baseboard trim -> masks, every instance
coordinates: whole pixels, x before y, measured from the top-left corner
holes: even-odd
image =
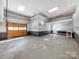
[[[5,32],[1,33],[0,34],[0,40],[6,40],[7,38],[7,33]]]
[[[38,36],[38,37],[49,34],[49,31],[28,31],[28,35],[34,36]]]
[[[75,33],[74,34],[74,39],[77,43],[79,46],[79,34]]]

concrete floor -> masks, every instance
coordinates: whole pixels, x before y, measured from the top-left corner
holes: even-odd
[[[37,37],[31,36],[25,37],[17,38],[17,41],[16,39],[14,40],[9,41],[5,42],[7,41],[3,42],[0,42],[0,59],[79,59],[79,48],[75,41],[73,40],[75,39],[66,38],[65,36],[52,34],[51,35],[47,35],[42,37]]]

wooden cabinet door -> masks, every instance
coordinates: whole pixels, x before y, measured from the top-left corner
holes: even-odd
[[[19,27],[26,27],[28,25],[24,24],[20,24],[8,22],[8,27],[11,27],[14,29],[12,30],[11,28],[11,30],[8,28],[8,38],[12,38],[17,37],[26,36],[27,34],[27,30],[23,29],[25,30],[20,30]],[[16,29],[17,28],[19,29]]]
[[[8,38],[13,38],[14,36],[14,30],[12,30],[14,26],[15,23],[12,23],[8,22]]]

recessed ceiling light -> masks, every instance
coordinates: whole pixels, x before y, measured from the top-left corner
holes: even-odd
[[[59,9],[57,8],[59,7],[55,7],[47,11],[49,12],[53,12]]]
[[[24,11],[25,7],[24,6],[20,6],[16,9],[19,11]]]

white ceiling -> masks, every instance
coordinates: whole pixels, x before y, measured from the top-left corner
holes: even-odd
[[[73,2],[76,1],[77,3],[77,0],[12,0],[8,0],[8,9],[15,12],[23,14],[29,16],[33,16],[33,15],[38,13],[41,12],[47,12],[48,10],[53,8],[57,6],[58,7],[60,8],[58,9],[65,8],[71,4],[75,3]],[[25,7],[25,10],[22,12],[18,11],[17,8],[21,5]]]

